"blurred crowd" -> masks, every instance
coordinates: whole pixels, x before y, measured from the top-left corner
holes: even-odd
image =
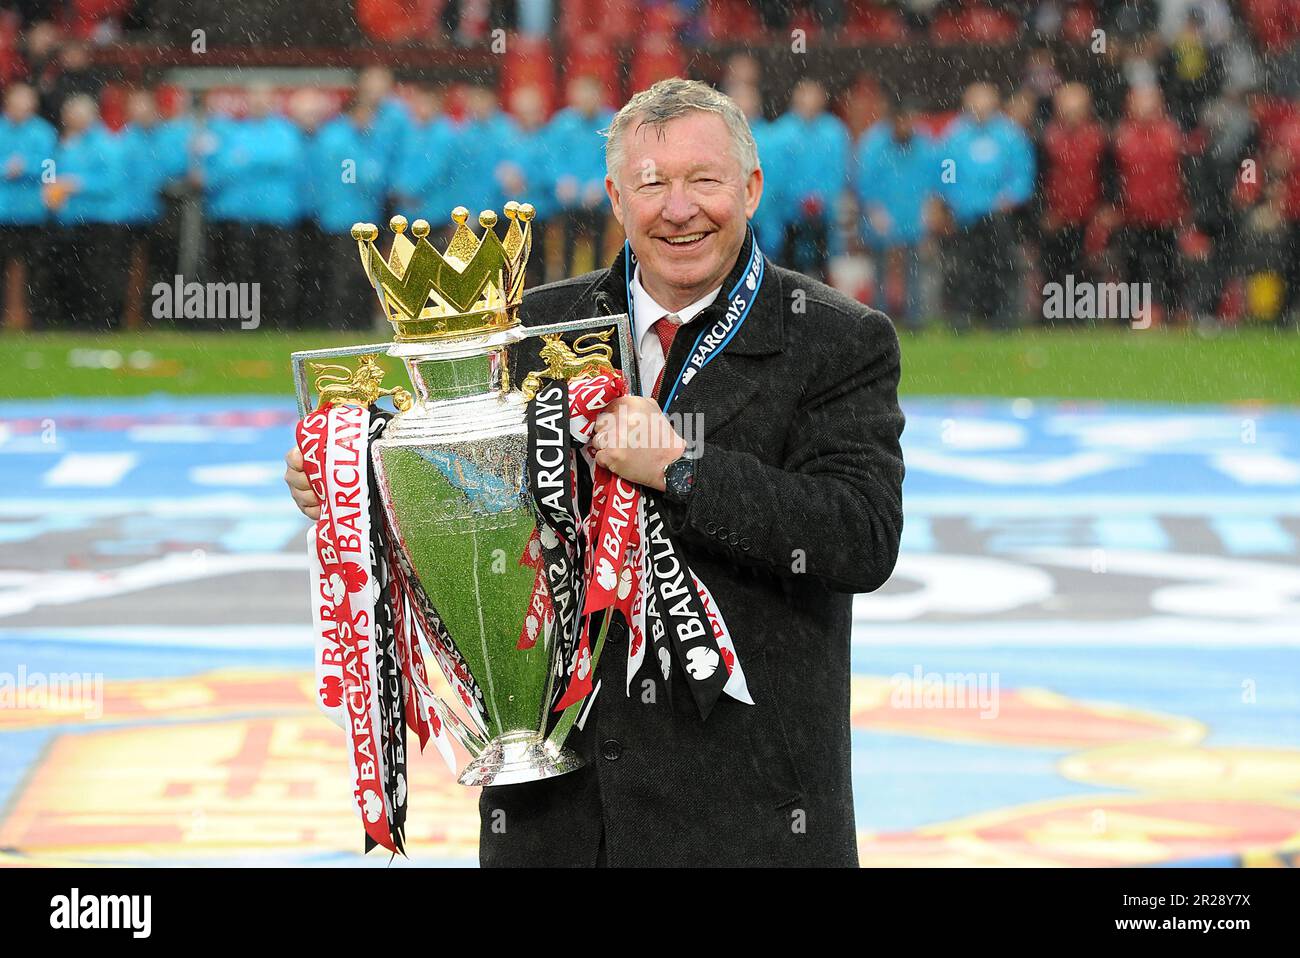
[[[1144,322],[1214,324],[1252,318],[1295,324],[1300,307],[1300,100],[1260,89],[1249,62],[1294,47],[1300,9],[1286,44],[1215,0],[1100,5],[1108,67],[1088,85],[1063,76],[1048,46],[1033,46],[1010,84],[971,83],[957,112],[943,112],[866,80],[871,107],[848,109],[848,90],[805,74],[775,100],[754,55],[735,54],[717,81],[749,115],[765,175],[765,196],[753,224],[763,250],[775,261],[827,279],[914,329],[936,320],[957,329],[1077,321],[1043,314],[1044,288],[1051,283],[1147,283],[1153,300]],[[318,88],[249,86],[237,99],[136,86],[126,91],[119,122],[101,116],[103,82],[86,42],[42,23],[26,34],[27,69],[5,87],[0,132],[0,245],[5,263],[5,325],[100,327],[157,323],[151,290],[174,280],[260,284],[264,326],[370,325],[377,309],[347,231],[357,221],[384,223],[393,212],[426,217],[446,234],[453,206],[499,210],[509,198],[536,206],[533,284],[604,264],[621,239],[605,199],[603,137],[615,104],[603,79],[581,73],[565,76],[561,108],[550,112],[547,92],[530,84],[491,85],[401,82],[384,66],[365,67],[341,100]],[[1052,25],[1052,3],[993,5]],[[908,3],[913,16],[935,18],[952,11],[944,4]],[[834,4],[793,5],[832,17]],[[761,7],[763,17],[791,12],[778,3]]]

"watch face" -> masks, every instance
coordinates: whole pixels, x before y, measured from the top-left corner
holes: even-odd
[[[694,461],[686,458],[681,458],[669,465],[665,475],[665,485],[668,492],[677,497],[683,497],[690,493],[694,479]]]

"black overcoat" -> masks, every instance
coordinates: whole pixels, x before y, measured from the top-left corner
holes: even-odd
[[[584,725],[568,741],[588,762],[582,770],[542,782],[482,789],[480,859],[483,866],[593,866],[599,857],[611,866],[852,866],[857,864],[850,744],[850,634],[852,594],[878,589],[894,569],[903,521],[899,344],[889,318],[818,282],[766,261],[763,285],[749,316],[722,353],[678,391],[670,411],[701,415],[705,441],[689,505],[665,504],[666,520],[685,559],[710,590],[726,620],[755,704],[749,706],[724,695],[704,722],[679,674],[666,691],[650,652],[626,695],[627,631],[616,616],[596,672],[601,687]],[[627,310],[623,253],[611,268],[534,289],[523,298],[522,321],[528,326]],[[720,297],[685,329],[718,320],[749,257],[749,238]],[[695,337],[679,334],[669,353],[664,383],[674,382]]]

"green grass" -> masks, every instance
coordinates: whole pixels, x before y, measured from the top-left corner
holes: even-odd
[[[1168,402],[1247,402],[1300,403],[1300,336],[1265,330],[1251,330],[1204,337],[1186,331],[1039,331],[1008,335],[977,333],[957,337],[944,332],[902,337],[903,395],[1042,397]],[[43,398],[66,396],[292,394],[289,354],[294,350],[385,341],[383,334],[232,332],[224,333],[0,334],[0,368],[4,369],[1,398]],[[401,382],[392,363],[389,384]]]

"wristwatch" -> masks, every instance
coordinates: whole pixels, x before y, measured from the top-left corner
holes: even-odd
[[[664,470],[665,492],[666,498],[670,501],[683,504],[687,502],[694,486],[698,454],[693,452],[688,448],[681,457],[667,465]]]

